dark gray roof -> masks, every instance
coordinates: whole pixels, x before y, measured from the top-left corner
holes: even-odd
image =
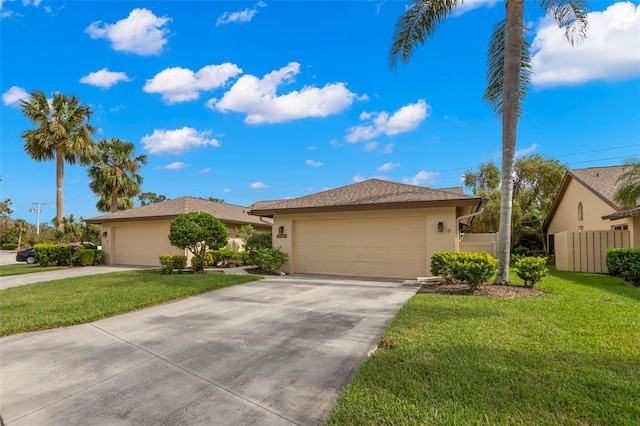
[[[415,207],[419,205],[442,203],[449,205],[469,205],[478,204],[483,200],[479,197],[462,194],[461,188],[449,188],[441,190],[418,186],[386,181],[378,179],[370,179],[365,181],[321,192],[292,199],[257,202],[250,206],[251,214],[267,215],[275,211],[292,210],[306,210],[311,209],[371,207],[411,205]]]
[[[193,197],[185,196],[131,209],[118,211],[117,212],[91,218],[84,220],[88,223],[98,224],[108,222],[120,221],[143,220],[176,217],[180,214],[192,212],[205,212],[210,214],[225,223],[242,224],[250,224],[256,226],[271,226],[271,224],[262,222],[259,217],[253,216],[248,213],[249,208],[230,204],[215,202]]]

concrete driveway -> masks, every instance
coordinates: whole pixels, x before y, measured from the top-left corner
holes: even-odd
[[[418,285],[387,281],[347,279],[316,276],[294,276],[271,278],[215,291],[183,300],[83,325],[0,338],[0,412],[7,425],[318,425],[325,421],[344,388],[375,346],[397,311],[418,289]]]

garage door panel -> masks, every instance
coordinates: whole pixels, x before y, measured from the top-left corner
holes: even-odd
[[[115,238],[114,263],[118,264],[159,266],[159,255],[163,253],[175,253],[176,249],[172,247],[168,239],[169,230],[167,224],[146,224],[148,225],[128,226],[124,226],[115,228]]]
[[[424,217],[297,221],[294,225],[294,271],[298,273],[311,273],[356,276],[371,276],[400,278],[421,276],[426,274],[426,234]]]

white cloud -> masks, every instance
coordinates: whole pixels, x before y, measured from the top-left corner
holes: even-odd
[[[340,148],[344,146],[344,144],[339,142],[337,139],[331,139],[329,143],[333,146]]]
[[[104,69],[94,72],[89,73],[88,75],[81,78],[80,81],[82,83],[91,85],[107,89],[121,81],[127,82],[130,81],[129,77],[123,72],[112,72],[105,68]]]
[[[146,93],[160,93],[164,102],[170,104],[184,102],[198,99],[201,91],[213,90],[222,86],[230,79],[241,73],[243,70],[236,65],[227,62],[219,65],[209,65],[202,68],[196,72],[186,68],[176,67],[165,69],[147,81],[143,89]]]
[[[160,168],[160,169],[171,170],[180,170],[186,167],[187,166],[185,163],[181,162],[174,162],[161,167]]]
[[[2,99],[5,106],[18,107],[20,106],[20,100],[28,100],[29,94],[22,88],[18,86],[13,86],[8,90],[2,94]]]
[[[317,150],[318,148],[318,146],[308,146],[307,149],[308,150],[312,151],[313,150]]]
[[[211,172],[212,168],[210,167],[206,167],[208,168],[204,168],[199,171],[198,174],[206,174],[210,172]]]
[[[260,189],[269,188],[269,186],[263,183],[258,181],[259,182],[255,182],[249,185],[249,188],[254,189]]]
[[[305,161],[306,164],[312,167],[318,167],[322,166],[323,163],[321,162],[317,162],[311,159],[309,159]]]
[[[612,81],[626,79],[640,76],[640,5],[634,5],[629,2],[618,2],[599,12],[588,13],[589,26],[586,37],[581,43],[570,46],[564,35],[564,31],[558,28],[553,17],[548,16],[540,20],[536,28],[536,35],[532,44],[532,65],[534,73],[532,77],[533,84],[543,86],[574,85],[596,80]]]
[[[363,181],[366,180],[366,177],[362,175],[358,174],[359,175],[355,175],[352,179],[354,183],[358,183]]]
[[[127,107],[123,105],[117,105],[117,106],[109,108],[108,111],[111,112],[118,112],[127,109]]]
[[[400,164],[399,163],[389,162],[382,165],[377,168],[377,171],[390,171],[400,167]]]
[[[224,25],[232,23],[243,23],[250,22],[257,13],[259,7],[266,7],[267,4],[261,1],[257,3],[251,8],[248,8],[241,11],[233,12],[225,12],[219,17],[216,22],[216,26]]]
[[[92,39],[105,38],[111,41],[111,45],[114,50],[127,52],[145,56],[160,54],[168,40],[166,36],[169,31],[167,25],[172,19],[165,17],[158,17],[149,10],[136,8],[132,10],[127,18],[121,20],[113,24],[107,24],[100,21],[93,22],[84,30]]]
[[[365,145],[364,149],[366,152],[370,152],[374,150],[378,147],[378,143],[376,142],[369,142]]]
[[[410,178],[402,179],[406,183],[416,185],[428,184],[432,184],[435,182],[435,178],[440,174],[437,172],[423,171],[419,171],[417,174]]]
[[[483,7],[491,7],[495,5],[499,0],[464,0],[464,2],[458,6],[455,10],[454,15],[459,16],[472,10]]]
[[[515,157],[517,158],[525,156],[532,153],[536,151],[538,147],[536,143],[535,143],[530,146],[519,150],[515,150]]]
[[[393,153],[394,144],[390,143],[392,144],[388,144],[383,148],[382,153],[385,154],[389,154]]]
[[[228,188],[224,189],[223,188],[223,193],[227,194],[232,192],[232,190]]]
[[[422,121],[428,117],[430,108],[424,100],[419,100],[417,103],[409,104],[402,107],[391,115],[387,111],[361,114],[361,120],[371,120],[370,124],[355,126],[347,129],[346,141],[353,143],[363,140],[368,140],[383,134],[390,136],[416,129]]]
[[[293,81],[295,75],[300,74],[300,63],[292,62],[286,66],[265,75],[261,79],[251,75],[245,75],[239,78],[231,88],[220,100],[211,100],[206,104],[211,108],[223,112],[232,111],[246,114],[245,123],[249,124],[276,123],[311,117],[324,117],[341,112],[351,105],[356,95],[348,90],[344,83],[330,83],[321,88],[310,86],[304,86],[300,91],[294,91],[278,96],[276,92],[279,86]]]
[[[154,130],[153,134],[144,136],[141,140],[145,150],[152,154],[180,154],[188,151],[195,147],[206,146],[212,146],[217,147],[221,144],[214,138],[208,138],[212,131],[206,131],[198,132],[196,129],[184,126],[183,128],[174,130]]]

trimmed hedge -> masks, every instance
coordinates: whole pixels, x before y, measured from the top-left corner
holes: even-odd
[[[635,286],[640,286],[640,248],[631,248],[627,249],[613,248],[606,251],[606,260],[608,269],[610,275],[618,276],[624,280],[631,283]]]
[[[472,291],[476,289],[479,285],[491,279],[495,274],[497,270],[497,260],[485,252],[433,252],[431,259],[431,274],[442,277],[448,282],[463,282],[469,285]]]
[[[17,244],[15,243],[5,243],[1,245],[1,249],[4,250],[13,250],[17,249]]]
[[[287,262],[288,256],[286,253],[282,252],[280,248],[268,248],[257,251],[254,256],[256,261],[255,263],[258,267],[264,271],[273,273],[281,269],[283,265]]]
[[[88,266],[102,263],[103,259],[101,250],[89,249],[82,246],[72,246],[68,244],[54,244],[42,243],[34,245],[34,253],[36,261],[39,265],[44,267],[53,264],[60,266],[77,265],[84,266]]]
[[[174,269],[185,269],[187,265],[187,256],[175,254],[167,253],[165,254],[161,254],[159,257],[160,264],[163,266],[162,271],[165,274],[172,274]]]

